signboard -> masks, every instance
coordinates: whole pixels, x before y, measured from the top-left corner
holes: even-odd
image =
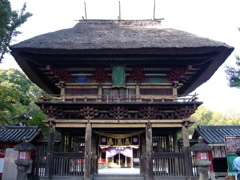
[[[226,154],[232,153],[236,153],[236,150],[239,149],[240,149],[240,136],[225,136],[225,140]]]
[[[240,136],[225,136],[225,145],[226,153],[228,168],[228,175],[233,176],[236,174],[236,170],[233,165],[233,161],[236,157],[236,156],[235,152],[236,154],[237,149],[240,149]]]
[[[113,76],[113,87],[124,87],[125,85],[125,67],[123,66],[115,66],[114,65],[112,74]]]
[[[226,154],[227,158],[228,172],[229,177],[230,176],[234,176],[235,175],[237,171],[234,167],[233,164],[233,160],[237,157],[236,154],[227,154],[227,156]]]
[[[7,148],[6,151],[4,162],[3,173],[2,180],[16,180],[17,178],[17,164],[16,166],[15,161],[18,157],[18,151],[16,151],[12,148]]]

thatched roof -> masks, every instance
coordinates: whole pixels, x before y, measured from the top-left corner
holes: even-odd
[[[86,49],[124,49],[147,48],[188,48],[211,47],[219,47],[223,46],[231,48],[224,43],[219,42],[211,40],[206,38],[202,38],[192,34],[177,30],[173,29],[166,29],[162,28],[159,21],[152,21],[127,20],[123,21],[119,20],[83,20],[78,23],[72,28],[58,31],[41,35],[22,42],[16,45],[11,46],[13,49],[18,48],[26,48],[49,49],[81,50]]]
[[[82,20],[72,28],[45,34],[35,37],[12,46],[12,54],[20,66],[32,81],[49,93],[59,93],[59,89],[55,86],[43,71],[46,66],[50,65],[54,67],[63,67],[71,69],[77,67],[81,67],[88,62],[93,66],[111,65],[114,60],[118,63],[134,62],[136,66],[141,62],[142,67],[151,63],[151,66],[168,67],[190,66],[194,65],[198,66],[193,74],[178,91],[180,95],[186,95],[208,80],[231,53],[234,48],[224,43],[204,38],[185,32],[173,29],[163,29],[159,21],[147,20]]]

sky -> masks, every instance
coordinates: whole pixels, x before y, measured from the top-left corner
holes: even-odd
[[[171,28],[181,30],[214,40],[223,42],[235,48],[234,52],[229,57],[225,62],[215,73],[209,80],[194,91],[199,94],[199,100],[204,102],[203,105],[214,111],[219,111],[224,113],[233,108],[236,112],[240,112],[240,89],[229,87],[225,72],[226,66],[235,66],[236,59],[235,56],[240,54],[240,33],[237,28],[240,27],[239,12],[240,0],[155,0],[155,18],[165,18],[162,22],[162,27]],[[119,0],[58,0],[10,0],[13,10],[20,10],[25,1],[27,5],[27,11],[33,14],[23,26],[17,29],[23,33],[14,38],[12,45],[35,36],[63,29],[71,28],[76,24],[79,19],[85,18],[85,12],[84,3],[86,3],[86,9],[87,19],[118,19],[119,13]],[[153,19],[154,0],[120,0],[121,19]],[[20,68],[11,55],[6,55],[0,68]]]

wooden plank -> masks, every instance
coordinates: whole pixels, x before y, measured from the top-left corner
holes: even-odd
[[[143,82],[138,84],[142,86],[146,85],[161,86],[171,86],[172,88],[172,83],[155,83]],[[88,83],[65,83],[67,87],[68,86],[86,86],[86,85],[90,86],[94,85],[98,85],[98,83],[92,83],[86,82]],[[104,86],[106,85],[110,86],[113,84],[110,82],[103,82],[105,83],[100,83]],[[132,83],[126,83],[126,86],[130,85],[135,86],[137,83],[130,82]],[[55,85],[60,86],[60,83],[55,83]],[[184,84],[182,83],[177,84],[180,86],[181,86]]]
[[[127,128],[131,127],[132,128],[141,128],[145,127],[145,124],[92,124],[92,127],[95,128],[119,128],[117,127]]]
[[[91,175],[91,158],[92,160],[91,152],[92,148],[91,147],[92,127],[90,123],[87,123],[85,133],[85,166],[84,179],[86,180],[90,179]]]
[[[149,121],[144,119],[140,120],[136,119],[137,120],[119,120],[119,123],[141,123],[139,124],[143,123],[147,123]]]
[[[167,128],[172,127],[170,128],[175,127],[182,127],[182,124],[152,124],[152,127],[169,127]]]
[[[69,152],[54,152],[53,155],[55,157],[61,157],[76,158],[84,158],[84,153]]]
[[[153,149],[152,132],[152,127],[150,123],[147,123],[146,126],[146,167],[145,172],[146,178],[144,179],[152,180],[154,179],[153,174],[153,161],[152,159]]]
[[[179,153],[173,152],[156,152],[154,153],[153,154],[153,158],[158,158],[173,157],[182,157],[182,158],[186,155],[183,153],[177,152]]]
[[[55,123],[81,123],[86,122],[87,124],[88,120],[84,119],[78,120],[66,119],[62,119],[60,120],[54,120]]]
[[[65,123],[61,124],[57,123],[56,126],[58,128],[63,128],[61,127],[68,128],[79,128],[86,127],[86,124],[73,124]]]
[[[158,120],[150,120],[151,123],[181,123],[184,121],[176,119],[163,120],[165,119],[160,119]]]
[[[118,123],[118,120],[89,120],[89,122],[94,123],[98,123],[102,124],[109,123]]]

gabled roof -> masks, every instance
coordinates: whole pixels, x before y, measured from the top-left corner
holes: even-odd
[[[193,139],[197,139],[200,135],[204,140],[205,141],[210,144],[224,144],[224,137],[227,136],[240,136],[240,125],[222,125],[217,126],[205,125],[198,125],[198,126],[195,130],[193,135]]]
[[[40,126],[0,126],[0,142],[22,142],[24,138],[28,138],[26,139],[30,142],[34,140],[35,138],[40,137],[40,138],[43,136],[40,128],[38,127]]]

